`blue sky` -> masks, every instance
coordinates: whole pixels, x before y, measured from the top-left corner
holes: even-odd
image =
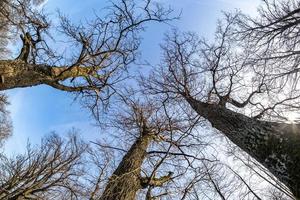
[[[43,136],[53,131],[62,135],[67,133],[72,128],[78,129],[83,137],[89,140],[93,140],[99,136],[100,131],[93,126],[93,121],[88,111],[82,108],[78,103],[73,101],[73,96],[65,92],[59,91],[47,86],[39,86],[31,88],[9,90],[7,93],[11,103],[10,110],[14,128],[13,136],[6,142],[5,148],[5,152],[9,154],[15,154],[23,151],[28,140],[34,144],[38,144]],[[194,31],[207,38],[212,37],[215,29],[215,25],[217,18],[221,16],[221,11],[231,11],[237,8],[249,14],[254,14],[259,3],[259,0],[161,0],[159,1],[170,5],[178,12],[182,11],[182,15],[180,20],[170,24],[177,27],[182,31]],[[51,13],[58,9],[67,14],[73,21],[92,17],[93,13],[98,11],[107,5],[107,0],[48,0],[45,5],[45,9]],[[159,63],[160,53],[159,44],[162,40],[164,33],[173,27],[160,24],[151,24],[143,36],[144,39],[141,48],[143,58],[153,64]]]

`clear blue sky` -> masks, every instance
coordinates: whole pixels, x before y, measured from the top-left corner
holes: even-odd
[[[13,136],[6,142],[5,149],[5,153],[12,154],[22,152],[26,145],[27,139],[34,144],[38,144],[43,136],[50,133],[52,130],[62,135],[72,128],[79,129],[83,137],[87,139],[92,140],[102,134],[93,125],[93,120],[89,116],[88,111],[80,107],[77,102],[74,102],[72,96],[68,93],[59,91],[47,86],[39,86],[35,87],[22,89],[15,89],[7,92],[11,103],[10,110],[14,128]],[[227,11],[238,9],[250,14],[255,14],[256,8],[260,0],[161,0],[159,1],[170,5],[178,12],[182,9],[182,15],[181,20],[171,23],[182,31],[194,31],[205,37],[212,37],[215,29],[215,24],[222,10]],[[86,18],[92,17],[93,11],[97,12],[107,5],[107,0],[48,0],[44,7],[48,12],[53,12],[57,9],[59,9],[75,21]],[[160,54],[159,44],[162,40],[164,32],[171,28],[170,26],[154,24],[151,24],[143,36],[144,38],[141,49],[143,58],[154,64],[159,62]]]

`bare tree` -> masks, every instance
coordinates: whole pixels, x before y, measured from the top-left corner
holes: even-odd
[[[287,56],[291,43],[296,48],[297,42],[290,37],[297,28],[298,24],[277,34],[276,27],[285,23],[292,24],[288,19],[294,20],[293,12],[298,13],[295,7],[300,5],[295,1],[287,1],[272,4],[266,0],[266,6],[262,8],[260,19],[262,23],[271,23],[269,25],[252,22],[256,27],[249,28],[245,24],[240,28],[244,19],[238,14],[225,14],[225,20],[218,23],[215,39],[213,44],[204,39],[200,39],[193,33],[180,34],[177,30],[166,37],[166,42],[163,46],[164,56],[161,68],[157,69],[148,81],[147,86],[153,94],[161,93],[174,99],[183,99],[201,116],[209,121],[213,127],[225,134],[231,141],[254,158],[290,189],[296,198],[300,197],[299,166],[300,154],[298,150],[300,149],[299,125],[286,121],[291,112],[299,109],[299,91],[297,71],[298,59],[294,56]],[[275,18],[283,17],[278,25]],[[286,19],[283,12],[288,12]],[[268,20],[274,20],[274,24]]]
[[[172,172],[160,177],[156,177],[156,172],[155,171],[149,176],[142,176],[142,165],[147,155],[147,150],[151,142],[155,140],[159,140],[160,134],[169,130],[171,131],[176,128],[170,123],[170,127],[165,125],[160,119],[155,119],[155,109],[151,106],[142,107],[134,103],[132,106],[131,114],[120,118],[121,122],[128,131],[137,131],[138,136],[135,141],[125,155],[109,180],[105,189],[100,199],[135,199],[137,191],[144,188],[161,186],[171,180],[173,174]],[[149,199],[152,197],[146,197]]]
[[[181,35],[177,32],[165,39],[163,65],[145,84],[151,93],[164,95],[161,106],[149,103],[141,104],[130,101],[128,115],[119,115],[117,128],[132,137],[132,143],[128,149],[110,146],[105,147],[123,152],[124,156],[108,180],[104,179],[108,174],[106,165],[98,164],[99,156],[94,150],[90,150],[90,155],[99,173],[88,176],[90,188],[81,190],[82,195],[91,199],[135,199],[138,194],[149,200],[164,197],[185,199],[194,197],[199,199],[199,195],[195,190],[205,183],[220,199],[226,199],[231,196],[233,184],[222,184],[223,177],[216,176],[217,169],[209,165],[213,160],[202,155],[202,141],[192,131],[199,118],[188,111],[178,114],[174,108],[165,107],[165,103],[184,99],[197,113],[209,121],[217,129],[221,131],[233,142],[252,156],[270,171],[292,191],[295,196],[299,198],[299,151],[300,139],[297,133],[298,125],[273,121],[284,118],[287,110],[299,109],[297,79],[297,75],[291,87],[287,84],[288,76],[297,74],[296,62],[280,62],[283,57],[293,61],[290,56],[273,56],[274,51],[278,46],[270,47],[269,42],[256,46],[255,39],[259,42],[266,36],[258,37],[250,31],[263,30],[264,27],[250,29],[249,18],[236,15],[226,15],[226,23],[219,22],[215,40],[213,44],[190,33]],[[19,55],[15,60],[4,59],[0,61],[1,90],[45,84],[63,91],[76,92],[94,100],[92,107],[97,109],[97,101],[106,102],[115,91],[114,85],[126,77],[126,69],[137,57],[140,40],[138,33],[144,30],[143,24],[152,21],[163,22],[169,20],[170,10],[166,10],[148,0],[141,6],[130,0],[122,0],[117,4],[112,5],[107,16],[102,18],[96,16],[94,21],[84,24],[73,25],[67,17],[60,15],[60,25],[58,30],[71,40],[71,47],[76,46],[75,52],[67,52],[63,58],[57,52],[50,41],[50,23],[45,15],[34,8],[34,2],[29,0],[2,1],[0,18],[5,19],[4,31],[9,35],[20,34],[22,45]],[[7,187],[13,191],[3,191],[6,199],[33,198],[44,188],[61,192],[66,190],[70,195],[65,198],[76,198],[75,186],[68,187],[75,182],[67,178],[73,175],[71,166],[64,172],[58,171],[63,176],[48,174],[53,172],[52,164],[48,172],[48,157],[55,148],[51,147],[40,151],[41,160],[29,151],[28,156],[20,159],[23,168],[25,164],[25,174],[20,180],[18,171],[14,171],[10,174],[4,174],[3,188]],[[32,173],[27,180],[26,173],[31,173],[31,163],[42,163],[47,172],[41,171],[43,178],[34,179],[41,174]],[[242,177],[234,173],[251,195],[259,199],[257,195]],[[265,7],[271,15],[275,8],[282,9],[287,3],[276,6],[265,1],[274,7]],[[3,165],[15,170],[16,163],[3,161]],[[277,42],[282,33],[270,38]],[[11,186],[10,180],[22,181]],[[290,67],[281,69],[283,63]],[[285,45],[291,40],[287,36]],[[103,147],[103,144],[96,142],[98,146]]]
[[[124,103],[118,104],[117,110],[112,110],[113,115],[107,118],[112,121],[109,125],[108,132],[109,138],[103,135],[104,141],[100,140],[96,142],[92,142],[96,148],[92,152],[95,168],[95,172],[89,179],[90,185],[86,196],[91,199],[185,199],[195,199],[196,197],[200,199],[234,199],[239,198],[260,199],[260,197],[265,191],[259,191],[243,176],[233,169],[227,166],[218,159],[218,153],[210,143],[216,139],[212,135],[205,132],[205,128],[200,128],[206,124],[196,115],[191,113],[189,109],[176,109],[174,104],[164,104],[159,95],[151,99],[136,101],[132,101],[128,100]]]
[[[161,110],[155,104],[149,103],[138,103],[131,101],[126,103],[129,108],[116,115],[117,119],[112,125],[121,131],[118,135],[123,133],[126,138],[130,138],[133,143],[129,145],[129,150],[109,144],[104,144],[100,142],[94,143],[104,149],[106,148],[115,150],[121,152],[123,156],[120,162],[109,178],[103,192],[100,192],[101,196],[99,199],[136,199],[138,193],[145,189],[145,193],[142,196],[148,200],[170,195],[172,193],[163,185],[167,185],[183,176],[187,172],[189,167],[188,162],[193,167],[192,163],[197,161],[201,162],[207,159],[201,156],[197,157],[190,149],[190,154],[185,151],[190,146],[191,150],[195,144],[188,143],[188,138],[193,138],[190,125],[185,120],[165,115],[163,110]],[[179,158],[177,165],[173,158]],[[173,162],[168,169],[168,162]]]
[[[60,24],[53,26],[45,13],[37,6],[44,1],[24,0],[5,0],[0,3],[0,15],[1,21],[0,28],[1,34],[0,43],[1,47],[0,74],[0,90],[4,90],[21,87],[28,87],[42,84],[46,84],[60,90],[81,94],[84,99],[89,98],[93,99],[91,107],[96,109],[99,101],[106,102],[115,91],[113,86],[127,77],[126,73],[129,65],[137,59],[141,39],[139,35],[145,28],[145,24],[152,22],[163,22],[173,19],[168,17],[172,10],[163,8],[158,4],[148,0],[138,3],[132,0],[123,0],[116,2],[110,2],[111,6],[106,8],[107,14],[102,17],[95,15],[94,19],[85,23],[77,24],[72,23],[65,15],[59,14]],[[4,170],[1,179],[1,199],[48,198],[48,197],[77,198],[78,192],[75,184],[80,174],[76,171],[79,158],[83,151],[75,141],[64,145],[60,138],[54,137],[44,141],[40,150],[33,150],[29,147],[27,154],[10,160],[3,156],[1,163]],[[6,97],[2,95],[1,108],[1,139],[8,135],[10,128],[4,107],[6,103]],[[8,42],[18,41],[17,34],[20,34],[21,47],[18,56],[13,60],[5,53]],[[57,38],[52,37],[50,32],[63,34],[64,39],[70,42],[68,48],[73,50],[68,52],[57,51],[56,46],[60,45]],[[97,180],[92,187],[93,191],[90,198],[93,199],[97,192]],[[82,185],[83,194],[88,190]]]
[[[1,1],[0,4],[0,11],[1,9],[0,16],[1,21],[0,26],[0,30],[1,34],[0,41],[0,54],[1,58],[7,54],[8,53],[7,50],[8,36],[8,27],[6,22],[5,17],[3,14],[3,10],[8,8],[6,6],[6,5],[4,1]]]
[[[54,134],[50,136],[45,138],[42,142],[40,147],[34,148],[28,145],[26,153],[12,158],[2,155],[0,159],[0,166],[1,170],[0,175],[0,198],[8,200],[33,199],[51,199],[55,198],[64,199],[76,199],[80,194],[82,185],[80,185],[80,178],[83,174],[82,168],[81,157],[87,146],[81,142],[74,134],[66,143],[58,136]]]
[[[0,147],[1,147],[4,141],[11,135],[12,131],[12,126],[9,113],[6,107],[9,103],[8,104],[7,96],[4,94],[0,94]]]
[[[95,105],[99,101],[106,101],[114,92],[113,86],[127,77],[126,72],[128,65],[136,60],[141,39],[139,35],[145,28],[145,24],[152,22],[163,22],[173,19],[169,16],[172,11],[171,9],[164,9],[160,5],[149,0],[137,3],[132,0],[121,0],[115,3],[111,2],[112,5],[106,9],[107,14],[102,17],[96,15],[94,19],[80,24],[75,24],[62,14],[59,14],[60,24],[52,25],[45,14],[36,6],[35,1],[29,0],[6,0],[2,1],[1,16],[4,20],[3,24],[7,27],[10,37],[19,34],[23,45],[17,58],[13,60],[7,59],[0,60],[0,71],[1,79],[0,90],[4,90],[21,87],[28,87],[43,84],[45,84],[60,90],[82,94],[84,98],[92,98]],[[64,46],[69,45],[64,51],[57,49],[62,45],[57,38],[52,36],[49,32],[54,32],[58,35],[63,35]]]

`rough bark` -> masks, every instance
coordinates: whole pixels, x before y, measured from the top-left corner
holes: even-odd
[[[217,129],[227,136],[229,139],[243,150],[249,154],[264,166],[276,177],[289,188],[297,199],[300,198],[300,125],[296,124],[278,123],[272,122],[260,121],[232,111],[222,106],[205,103],[198,101],[191,97],[185,97],[188,102],[195,111],[200,115],[210,121],[213,127]]]
[[[1,75],[0,91],[16,88],[29,87],[38,85],[42,84],[46,84],[53,87],[61,90],[72,91],[79,91],[83,88],[79,87],[72,87],[64,86],[58,82],[66,80],[70,78],[81,77],[85,77],[91,75],[95,72],[94,68],[75,66],[69,67],[61,66],[63,67],[43,65],[30,64],[20,60],[1,60],[0,63],[0,77]]]
[[[121,162],[118,167],[110,178],[106,187],[100,199],[101,200],[134,200],[138,190],[143,188],[142,185],[142,179],[140,174],[141,172],[141,167],[146,155],[146,151],[149,144],[153,138],[153,136],[149,134],[146,134],[137,139],[123,158]]]

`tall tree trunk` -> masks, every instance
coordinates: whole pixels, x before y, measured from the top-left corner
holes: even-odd
[[[188,102],[197,113],[211,122],[212,126],[225,134],[229,139],[243,150],[249,154],[264,166],[276,177],[289,188],[297,199],[300,198],[300,125],[294,124],[280,123],[260,121],[232,111],[224,107],[201,102],[191,97],[185,97]]]
[[[146,134],[139,137],[131,147],[130,149],[123,158],[118,167],[110,178],[106,187],[100,199],[101,200],[134,200],[137,192],[140,189],[142,189],[141,167],[146,155],[147,148],[153,138],[150,134]]]

